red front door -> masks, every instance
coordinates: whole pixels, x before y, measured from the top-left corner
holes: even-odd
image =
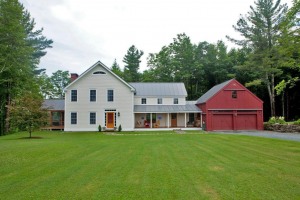
[[[106,113],[107,122],[106,127],[109,128],[114,128],[114,123],[115,125],[114,121],[114,117],[115,113],[113,112],[110,112]]]

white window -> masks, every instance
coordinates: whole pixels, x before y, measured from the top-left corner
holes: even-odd
[[[97,71],[92,74],[96,75],[100,75],[98,74],[103,75],[107,74],[103,71]]]
[[[162,104],[162,98],[158,98],[157,100],[157,104]]]
[[[90,100],[91,102],[95,102],[96,100],[96,90],[90,90]]]
[[[77,102],[77,90],[71,90],[71,101],[73,102]]]
[[[76,125],[77,123],[77,113],[76,112],[72,112],[71,115],[71,124]]]
[[[96,124],[96,113],[94,112],[90,112],[90,124]]]
[[[107,90],[107,101],[109,102],[113,102],[114,100],[114,91],[112,90]]]
[[[173,104],[178,104],[178,98],[174,98],[173,100]]]

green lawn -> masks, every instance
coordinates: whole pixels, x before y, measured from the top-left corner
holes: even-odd
[[[28,133],[17,134],[0,137],[0,199],[119,199],[257,199],[300,199],[300,142],[235,135],[199,134],[170,134],[171,132],[151,135],[145,134],[135,135],[131,134],[123,135],[105,135],[98,133],[78,133],[43,132],[32,134],[43,139],[19,139],[28,136]]]

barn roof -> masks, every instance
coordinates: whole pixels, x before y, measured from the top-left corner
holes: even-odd
[[[229,80],[224,82],[213,87],[199,98],[197,101],[197,104],[203,103],[210,99],[212,97],[228,84],[230,82],[235,79],[231,79]]]
[[[45,108],[49,110],[64,110],[65,108],[65,100],[63,99],[48,99],[44,100],[43,104],[43,108]]]
[[[187,96],[187,92],[184,83],[129,83],[130,85],[136,89],[136,95],[139,96],[166,96],[164,97],[171,96],[182,96],[186,97]]]

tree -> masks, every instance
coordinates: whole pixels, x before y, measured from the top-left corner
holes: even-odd
[[[271,111],[271,116],[275,116],[275,76],[281,75],[281,70],[279,69],[278,56],[278,51],[274,48],[277,44],[280,33],[279,25],[284,19],[285,15],[287,11],[287,4],[280,5],[280,0],[277,0],[274,4],[273,0],[258,0],[254,3],[256,7],[250,6],[250,10],[245,16],[241,16],[236,25],[233,26],[234,29],[241,34],[244,39],[238,40],[232,38],[228,36],[227,37],[229,40],[239,45],[246,47],[251,48],[252,53],[249,57],[249,61],[243,66],[247,68],[250,67],[254,70],[251,71],[258,71],[259,75],[255,81],[251,83],[259,83],[263,82],[266,84],[269,96]]]
[[[280,77],[281,81],[275,86],[275,90],[277,95],[281,95],[282,111],[282,116],[285,116],[288,120],[289,116],[289,108],[287,105],[287,111],[285,111],[285,101],[288,105],[288,90],[296,86],[296,84],[299,80],[300,66],[300,32],[300,1],[295,0],[292,7],[287,12],[284,20],[280,23],[279,27],[281,33],[278,39],[278,44],[276,47],[278,54],[279,59],[279,64],[283,72],[283,73]],[[284,99],[287,98],[287,101]]]
[[[70,80],[69,71],[65,71],[59,70],[55,72],[54,72],[50,78],[50,82],[52,83],[53,88],[53,92],[51,98],[60,98],[60,99],[64,98],[64,94],[63,90],[70,82]]]
[[[124,80],[128,82],[139,82],[140,80],[140,75],[138,71],[141,63],[140,59],[144,53],[136,48],[133,44],[128,50],[126,55],[124,56],[123,61],[125,63],[124,72]]]
[[[117,59],[115,59],[113,64],[111,68],[112,73],[113,72],[121,78],[123,78],[123,74],[122,70],[121,70],[119,65],[116,60]]]
[[[39,84],[40,93],[43,97],[45,99],[53,98],[55,96],[54,91],[54,86],[51,81],[50,77],[44,72],[41,73],[41,74],[37,76],[38,86]]]
[[[174,67],[172,63],[173,62],[172,51],[170,47],[168,46],[163,46],[161,50],[157,53],[150,53],[148,59],[148,65],[150,69],[146,73],[151,76],[154,82],[173,82],[175,78],[175,71]]]
[[[22,96],[13,100],[11,105],[7,108],[11,110],[11,114],[9,119],[11,122],[12,127],[16,128],[19,130],[25,130],[29,132],[29,137],[31,138],[32,137],[32,133],[33,131],[42,127],[46,125],[48,121],[49,116],[47,110],[44,108],[42,108],[43,100],[39,95],[34,94],[30,92],[27,92]]]
[[[10,127],[9,121],[10,115],[10,110],[8,109],[13,99],[18,97],[25,91],[39,92],[37,83],[35,77],[35,71],[40,58],[46,53],[43,50],[49,47],[52,42],[41,35],[43,30],[34,31],[34,22],[30,17],[29,13],[24,9],[23,5],[18,2],[18,0],[0,0],[0,69],[0,136],[8,132]]]

